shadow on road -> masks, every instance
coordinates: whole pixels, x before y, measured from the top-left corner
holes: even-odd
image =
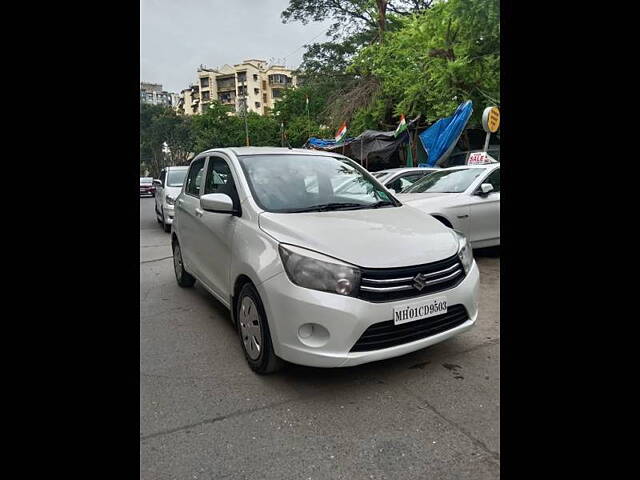
[[[499,258],[500,256],[500,246],[495,247],[490,247],[474,249],[473,252],[474,256],[478,257]]]

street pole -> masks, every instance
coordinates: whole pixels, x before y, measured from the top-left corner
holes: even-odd
[[[247,105],[247,100],[246,81],[244,81],[243,83],[242,81],[243,93],[244,117],[245,128],[246,138],[246,146],[250,146],[249,139],[249,135],[247,119],[247,114],[248,110]]]
[[[487,131],[484,146],[483,152],[487,152],[488,150],[490,138],[491,133]]]

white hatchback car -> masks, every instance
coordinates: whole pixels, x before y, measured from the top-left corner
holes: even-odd
[[[174,216],[174,208],[175,200],[181,191],[185,176],[189,166],[171,166],[165,168],[161,171],[159,180],[155,181],[156,190],[155,197],[155,211],[158,223],[161,223],[165,232],[170,232]]]
[[[179,286],[190,287],[196,280],[230,310],[249,366],[258,373],[274,372],[282,359],[299,364],[320,367],[344,367],[397,356],[440,342],[470,328],[476,322],[479,272],[466,239],[427,214],[397,201],[365,169],[342,155],[310,150],[258,147],[211,149],[198,155],[192,162],[181,194],[177,197],[172,242],[175,275]],[[347,180],[357,180],[364,188],[344,196],[334,191]]]
[[[433,216],[447,226],[463,233],[468,239],[473,248],[500,246],[500,163],[461,166],[442,169],[416,182],[397,196],[400,200]]]

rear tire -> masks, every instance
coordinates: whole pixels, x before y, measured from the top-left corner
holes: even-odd
[[[275,372],[281,369],[283,365],[283,361],[275,355],[267,319],[261,299],[253,284],[247,283],[241,288],[236,306],[236,314],[238,331],[241,345],[247,361],[251,369],[258,374],[267,374]]]
[[[176,240],[173,245],[173,255],[174,271],[178,285],[184,288],[188,288],[193,286],[195,282],[195,278],[188,273],[184,268],[184,266],[181,253],[181,249],[179,244]]]

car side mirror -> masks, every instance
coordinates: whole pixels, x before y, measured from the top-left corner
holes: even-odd
[[[160,180],[156,179],[154,179],[152,183],[153,183],[153,185],[157,187],[161,187],[162,186],[162,182]]]
[[[388,188],[388,189],[392,194],[396,194],[398,193],[395,189],[391,188]]]
[[[218,213],[226,213],[231,214],[236,213],[236,209],[234,209],[233,201],[229,195],[220,193],[213,193],[209,194],[203,195],[200,198],[200,205],[203,210]]]
[[[478,192],[479,195],[486,195],[490,193],[490,192],[494,190],[493,185],[489,183],[484,183],[480,185],[480,188]]]

